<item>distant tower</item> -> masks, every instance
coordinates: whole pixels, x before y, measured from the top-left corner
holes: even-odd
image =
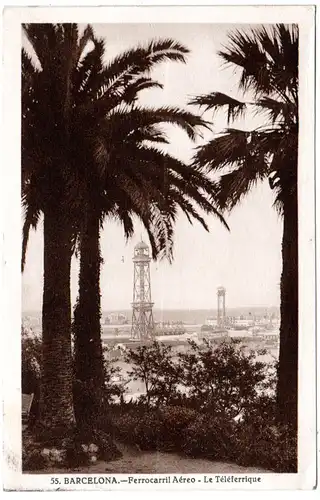
[[[132,309],[133,307],[131,336],[133,339],[140,340],[149,339],[153,337],[154,331],[154,324],[152,308],[153,304],[151,301],[150,265],[151,258],[149,255],[149,247],[142,241],[135,246],[133,259],[134,265],[133,296]]]
[[[223,287],[218,287],[217,292],[218,309],[217,322],[218,326],[225,326],[226,322],[226,314],[225,301],[226,289]]]

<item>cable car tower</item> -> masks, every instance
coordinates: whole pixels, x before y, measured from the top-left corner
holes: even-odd
[[[132,316],[132,323],[131,338],[135,340],[145,340],[152,339],[154,335],[154,322],[152,309],[153,305],[151,301],[150,265],[151,258],[149,254],[149,247],[142,241],[135,246],[133,259],[134,267],[133,292],[133,298],[132,307],[133,311]]]
[[[226,310],[225,303],[226,289],[221,286],[217,288],[217,298],[218,306],[217,323],[219,327],[224,327],[226,323]]]

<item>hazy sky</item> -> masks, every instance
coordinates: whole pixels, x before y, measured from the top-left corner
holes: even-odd
[[[281,243],[282,223],[272,206],[273,195],[267,183],[258,186],[227,219],[231,232],[227,231],[214,216],[207,219],[210,229],[209,234],[196,222],[191,227],[184,215],[177,221],[175,237],[174,261],[171,266],[165,261],[151,264],[152,297],[156,308],[192,308],[203,309],[216,307],[216,288],[222,284],[227,290],[227,306],[273,306],[279,304],[279,287],[281,268]],[[184,107],[191,96],[216,91],[228,93],[237,98],[237,79],[230,68],[223,67],[217,53],[227,41],[227,33],[236,28],[249,29],[245,26],[176,24],[156,25],[144,24],[132,25],[94,24],[96,34],[106,39],[107,59],[112,58],[127,49],[151,39],[168,37],[176,39],[191,50],[186,65],[179,63],[162,63],[151,75],[164,85],[164,89],[148,90],[141,99],[141,104],[154,106],[169,105]],[[142,226],[137,222],[135,235],[129,242],[125,241],[122,228],[114,222],[107,221],[101,235],[101,245],[104,262],[101,275],[102,309],[128,309],[132,300],[133,263],[132,258],[134,245],[139,241],[141,236],[148,241]],[[40,310],[42,302],[43,250],[42,224],[36,233],[32,232],[29,242],[26,266],[23,278],[23,310]],[[170,153],[183,160],[190,159],[195,145],[178,128],[170,127]],[[74,303],[77,294],[78,262],[74,258],[72,266],[72,299]],[[227,126],[224,116],[220,114],[214,118],[214,132],[220,132]],[[261,118],[248,118],[239,125],[249,130],[258,124],[263,123]],[[213,137],[209,131],[198,144]],[[203,116],[208,119],[213,118],[210,112]]]

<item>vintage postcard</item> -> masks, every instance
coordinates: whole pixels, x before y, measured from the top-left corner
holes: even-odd
[[[120,490],[310,490],[316,487],[315,172],[314,112],[315,10],[313,6],[163,7],[125,7],[91,8],[7,8],[4,12],[4,139],[5,158],[3,291],[5,343],[4,370],[3,486],[6,491]]]

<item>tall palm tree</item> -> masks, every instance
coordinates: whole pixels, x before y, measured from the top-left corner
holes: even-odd
[[[70,97],[72,85],[71,80],[72,71],[76,67],[84,45],[89,38],[87,33],[78,45],[78,34],[75,25],[24,25],[24,32],[32,46],[36,62],[22,49],[22,194],[24,203],[28,208],[23,235],[26,237],[28,227],[37,225],[41,211],[44,215],[44,270],[42,324],[42,361],[40,415],[43,426],[54,428],[74,426],[74,414],[72,392],[72,369],[70,335],[70,269],[72,250],[72,209],[70,209],[68,187],[72,174],[73,161],[70,154],[71,138],[70,132],[72,120],[73,104]]]
[[[196,97],[190,102],[215,112],[222,109],[227,111],[228,124],[249,113],[257,114],[261,113],[264,119],[262,126],[251,130],[229,128],[197,150],[193,161],[197,167],[220,173],[220,178],[216,185],[216,195],[222,209],[232,210],[252,188],[258,182],[268,178],[271,189],[275,191],[275,206],[283,218],[281,297],[280,349],[277,393],[279,416],[281,420],[296,427],[297,423],[298,328],[298,221],[297,188],[298,118],[298,27],[280,24],[272,27],[260,27],[247,32],[237,31],[229,35],[229,44],[219,54],[224,62],[239,71],[239,91],[250,98],[246,101],[217,92]]]
[[[105,125],[105,143],[100,142],[99,161],[102,170],[105,174],[104,183],[87,180],[86,185],[94,187],[87,195],[86,211],[83,215],[85,225],[80,237],[80,249],[81,259],[79,281],[79,295],[74,318],[76,379],[92,386],[91,409],[87,401],[86,415],[92,420],[101,395],[103,395],[104,377],[100,322],[100,268],[101,260],[99,244],[99,231],[105,217],[115,217],[122,222],[126,237],[131,237],[134,228],[133,216],[137,216],[143,223],[148,233],[154,258],[165,257],[172,259],[173,236],[177,210],[181,209],[190,220],[196,219],[207,229],[207,225],[198,211],[198,207],[208,213],[214,213],[224,222],[209,198],[213,191],[213,186],[206,176],[168,154],[163,153],[156,146],[169,140],[158,128],[158,124],[177,121],[176,110],[164,109],[144,109],[135,107],[128,110],[122,109],[115,111],[109,116]],[[188,128],[190,136],[194,137],[194,130]],[[100,131],[100,138],[104,137],[102,125]],[[179,125],[182,117],[180,112]],[[81,408],[82,415],[85,408]]]
[[[94,260],[98,254],[96,245],[91,251],[92,237],[88,232],[95,234],[94,245],[99,239],[99,225],[101,221],[101,197],[104,203],[110,197],[108,211],[115,211],[127,226],[130,218],[125,206],[111,199],[115,186],[124,192],[141,205],[143,198],[141,186],[130,169],[124,170],[118,161],[119,172],[109,167],[117,162],[108,160],[110,145],[110,113],[123,103],[134,102],[139,91],[145,88],[158,85],[145,74],[157,63],[168,60],[184,62],[188,50],[172,39],[153,41],[147,45],[126,52],[105,66],[101,63],[104,52],[104,42],[95,38],[92,28],[88,26],[80,38],[76,24],[24,24],[24,32],[32,46],[32,54],[22,50],[22,194],[25,211],[22,260],[24,264],[30,227],[36,227],[42,212],[44,216],[44,283],[42,321],[43,337],[43,361],[40,406],[40,419],[42,424],[51,428],[72,426],[74,422],[72,390],[72,364],[70,334],[71,326],[70,293],[70,264],[76,238],[80,233],[83,247],[89,249]],[[192,135],[204,122],[194,114],[176,109],[158,109],[158,122],[170,121],[184,128]],[[96,286],[99,258],[90,264],[92,287]],[[147,226],[151,224],[142,210]],[[151,185],[151,181],[145,181],[145,187]],[[88,42],[93,42],[93,48],[88,47]],[[103,186],[96,196],[98,186]],[[126,189],[120,188],[122,182]],[[192,213],[192,206],[187,212]]]
[[[104,118],[97,122],[94,132],[94,153],[83,151],[83,156],[87,154],[83,176],[82,212],[81,216],[82,226],[79,231],[80,249],[79,295],[74,315],[75,355],[76,379],[94,388],[91,399],[93,405],[91,409],[87,405],[86,412],[91,419],[104,388],[104,365],[100,321],[101,314],[100,295],[100,269],[101,259],[99,245],[99,232],[105,216],[115,217],[122,222],[127,238],[133,233],[132,214],[139,216],[148,232],[154,259],[162,252],[170,259],[172,255],[172,238],[177,206],[181,208],[189,218],[197,219],[207,228],[206,224],[194,205],[192,199],[201,208],[214,213],[223,220],[212,203],[206,197],[212,193],[212,184],[204,175],[151,145],[161,145],[168,143],[168,139],[161,129],[162,124],[174,124],[185,130],[190,139],[194,139],[198,128],[207,124],[189,112],[173,108],[142,108],[136,105],[138,93],[146,88],[163,86],[144,76],[140,76],[138,80],[128,83],[126,87],[117,90],[117,101],[112,100],[107,113]],[[89,156],[94,159],[95,165],[88,168]],[[96,63],[91,67],[93,75],[96,70]]]

